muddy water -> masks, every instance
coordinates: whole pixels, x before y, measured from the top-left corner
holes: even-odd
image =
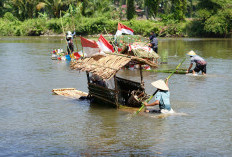
[[[187,51],[193,49],[208,61],[207,70],[208,76],[173,75],[170,80],[171,102],[172,107],[178,114],[173,116],[161,117],[151,115],[137,116],[131,119],[129,113],[93,105],[86,101],[79,101],[53,95],[50,91],[54,88],[61,88],[74,87],[83,91],[87,91],[85,73],[70,70],[67,62],[51,61],[49,52],[54,48],[65,48],[65,43],[58,38],[37,37],[33,38],[21,37],[0,37],[0,90],[0,156],[106,156],[110,155],[119,156],[145,155],[152,156],[230,156],[232,152],[232,127],[231,123],[232,99],[231,93],[232,63],[232,39],[192,39],[188,38],[180,39],[159,39],[159,52],[168,51],[168,65],[160,65],[160,68],[167,69],[175,67],[182,59]],[[144,72],[144,76],[147,93],[152,93],[155,89],[149,84],[153,81],[167,77],[169,75],[164,73]],[[119,72],[120,76],[134,80],[140,80],[138,71],[123,70]],[[188,57],[182,67],[188,67],[190,61]]]

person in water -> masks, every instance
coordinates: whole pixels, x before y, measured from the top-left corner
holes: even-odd
[[[191,59],[191,62],[189,68],[187,69],[187,73],[189,73],[192,67],[194,62],[196,63],[196,67],[193,69],[192,74],[195,74],[195,72],[199,73],[197,72],[202,71],[202,75],[205,75],[206,73],[206,68],[207,62],[201,57],[197,55],[194,51],[191,51],[186,54],[189,55]]]
[[[149,47],[153,49],[153,51],[157,53],[158,55],[158,41],[154,32],[151,32],[150,34],[149,41],[150,39]]]
[[[174,113],[173,109],[171,108],[170,99],[170,94],[168,85],[168,81],[167,79],[166,84],[163,80],[159,80],[152,83],[152,85],[158,89],[156,90],[160,90],[156,93],[155,97],[155,101],[154,102],[149,104],[146,102],[144,102],[144,105],[147,106],[152,106],[159,105],[159,110],[154,110],[154,109],[152,110],[146,109],[145,112],[149,112],[162,113]]]
[[[69,31],[66,33],[66,38],[68,46],[67,44],[67,50],[68,54],[69,54],[73,53],[74,49],[73,38],[75,34],[75,30],[73,34]]]

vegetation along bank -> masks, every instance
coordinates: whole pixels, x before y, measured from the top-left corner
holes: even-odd
[[[36,0],[32,1],[28,0],[2,0],[0,3],[0,36],[28,36],[51,35],[57,35],[63,33],[63,30],[75,30],[78,35],[106,34],[106,29],[108,33],[115,34],[117,27],[117,23],[120,22],[128,26],[134,30],[136,34],[145,36],[149,35],[150,31],[154,31],[158,36],[165,37],[175,36],[176,37],[232,37],[232,0],[222,0],[218,1],[214,0],[173,0],[169,1],[165,0],[136,0],[85,0],[81,1],[77,0],[62,1],[44,0]]]

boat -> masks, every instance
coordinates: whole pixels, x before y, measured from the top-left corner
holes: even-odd
[[[56,49],[52,51],[51,54],[52,54],[51,57],[52,60],[60,60],[65,61],[78,60],[81,56],[82,52],[74,52],[70,55],[68,55],[65,51],[64,53],[63,49]]]
[[[100,104],[107,104],[111,106],[116,108],[120,108],[124,106],[133,107],[141,107],[142,102],[150,96],[145,92],[142,70],[142,65],[148,65],[156,69],[157,64],[145,59],[134,56],[130,56],[119,54],[109,53],[104,56],[94,56],[87,58],[82,58],[75,61],[71,61],[70,66],[71,69],[81,71],[85,71],[87,78],[88,93],[86,97],[90,99],[94,102]],[[119,77],[117,76],[117,72],[131,62],[134,64],[138,64],[140,68],[140,82],[138,82]]]
[[[167,73],[172,73],[174,71],[175,74],[186,74],[187,69],[176,69],[178,70],[174,69],[169,69],[165,70],[157,69],[152,69],[147,71],[151,71],[154,72]],[[192,70],[190,70],[189,73],[192,73]]]

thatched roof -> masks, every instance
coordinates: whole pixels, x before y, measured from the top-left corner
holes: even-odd
[[[90,72],[99,76],[103,79],[109,79],[115,75],[118,71],[128,63],[131,61],[133,61],[139,64],[146,64],[152,67],[157,67],[157,64],[153,63],[152,62],[138,57],[132,56],[112,54],[106,54],[106,56],[95,56],[88,58],[80,59],[76,61],[71,62],[70,66],[71,68],[72,69]]]

